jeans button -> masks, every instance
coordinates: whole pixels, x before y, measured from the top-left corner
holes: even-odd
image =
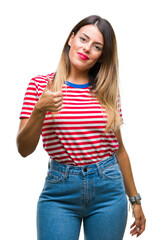
[[[83,170],[85,172],[87,172],[87,168],[85,166]]]

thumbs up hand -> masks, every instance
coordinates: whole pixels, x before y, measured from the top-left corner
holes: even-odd
[[[61,91],[53,92],[52,89],[52,78],[51,80],[48,76],[47,79],[48,81],[46,87],[43,92],[40,98],[36,104],[37,111],[38,110],[42,112],[45,113],[48,111],[51,112],[58,112],[62,109],[63,97],[63,93]]]

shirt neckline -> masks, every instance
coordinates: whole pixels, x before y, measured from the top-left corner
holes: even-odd
[[[66,81],[66,85],[74,88],[86,88],[90,86],[91,85],[91,81],[85,84],[75,84],[68,81]],[[65,83],[65,82],[64,81],[64,83]]]

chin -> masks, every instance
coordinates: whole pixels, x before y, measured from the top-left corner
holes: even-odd
[[[87,64],[87,66],[85,62],[84,64],[76,63],[74,64],[73,62],[72,64],[74,68],[79,70],[80,71],[89,71],[95,64],[96,63],[91,64]]]
[[[81,71],[87,71],[92,67],[89,67],[84,64],[84,67],[83,64],[73,64],[72,62],[72,65],[76,70]]]

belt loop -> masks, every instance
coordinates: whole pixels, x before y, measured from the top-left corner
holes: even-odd
[[[98,163],[96,163],[97,168],[98,168],[99,175],[101,178],[102,174],[102,171]]]
[[[115,156],[118,163],[119,163],[119,160],[116,153],[115,152]]]
[[[67,164],[64,175],[64,179],[67,179],[68,177],[69,170],[70,166],[68,165]]]

